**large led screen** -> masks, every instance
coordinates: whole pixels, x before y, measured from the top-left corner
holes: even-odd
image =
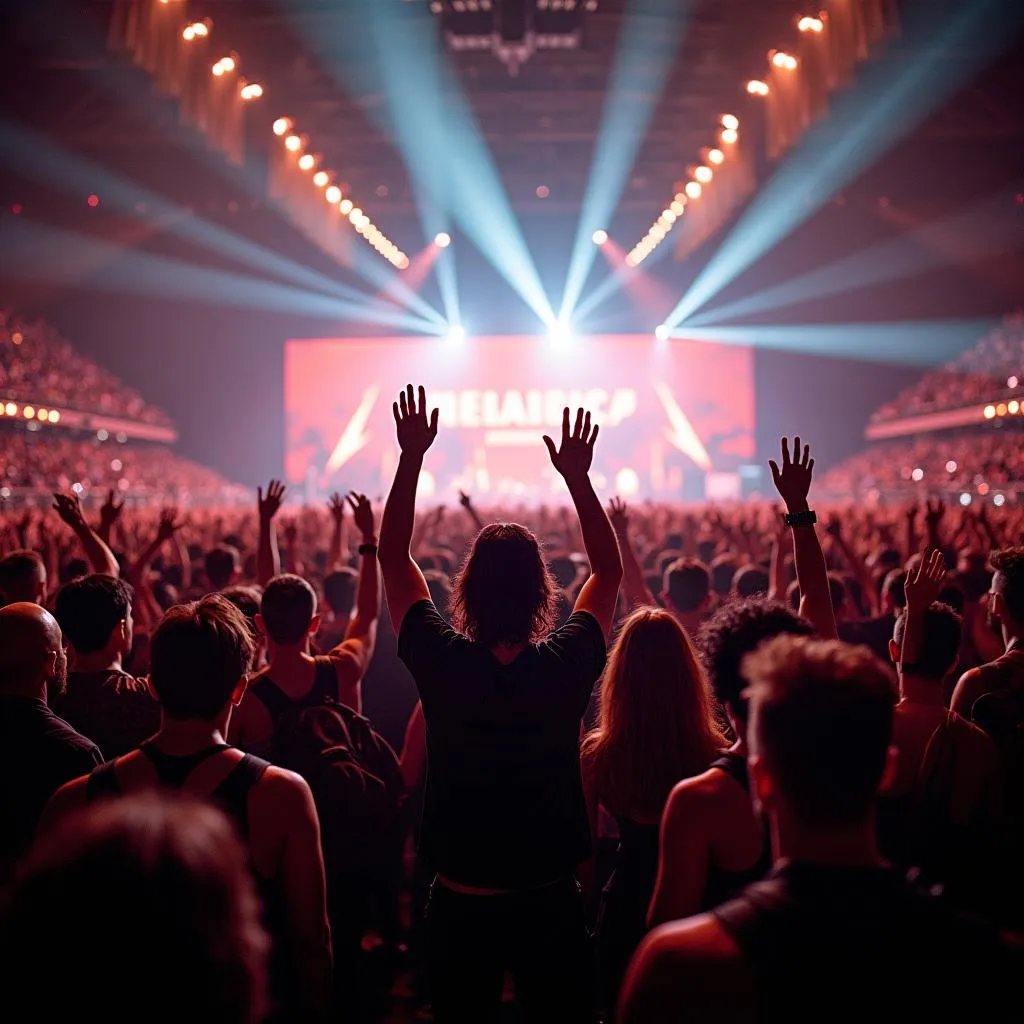
[[[633,497],[691,500],[739,497],[741,468],[755,457],[752,354],[747,347],[646,336],[588,336],[557,344],[547,338],[503,336],[451,340],[430,338],[297,340],[286,343],[285,362],[286,477],[312,500],[334,489],[356,489],[375,497],[387,493],[398,455],[391,404],[406,383],[426,386],[430,406],[440,408],[440,435],[426,458],[420,496],[448,502],[464,489],[481,499],[537,501],[564,496],[564,489],[550,465],[541,437],[546,432],[557,439],[563,406],[590,408],[601,427],[592,475],[601,492]]]

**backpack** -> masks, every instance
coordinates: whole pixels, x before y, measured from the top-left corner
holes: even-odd
[[[1006,805],[1009,815],[1019,824],[1024,823],[1024,685],[1014,684],[984,694],[975,701],[971,710],[972,721],[990,736],[996,746],[1001,765]]]
[[[403,789],[398,759],[390,745],[372,728],[368,720],[334,698],[335,668],[328,658],[317,658],[315,682],[309,694],[295,702],[270,680],[262,677],[252,688],[274,720],[274,732],[269,754],[273,763],[298,774],[309,784],[319,815],[326,874],[329,880],[376,872],[393,858],[395,842],[400,844]]]

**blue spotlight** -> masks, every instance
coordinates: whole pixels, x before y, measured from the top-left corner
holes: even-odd
[[[559,346],[564,345],[570,341],[572,337],[572,329],[570,324],[566,321],[562,319],[558,319],[549,325],[548,334],[548,338],[554,345]]]
[[[661,324],[656,327],[654,333],[657,340],[662,341],[668,340],[671,334],[671,329],[665,324]]]
[[[464,327],[460,324],[453,324],[449,326],[447,334],[447,340],[452,343],[460,344],[466,340],[466,332]]]

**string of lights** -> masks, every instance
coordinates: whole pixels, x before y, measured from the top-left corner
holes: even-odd
[[[357,233],[379,254],[402,272],[410,266],[409,257],[379,229],[350,196],[345,195],[340,184],[335,182],[328,171],[319,167],[321,158],[311,150],[309,137],[296,133],[291,117],[279,117],[272,122],[272,133],[279,137],[287,151],[295,156],[297,167],[304,172],[311,172],[311,185],[321,190],[326,203],[337,208]],[[181,33],[182,40],[189,43],[210,38],[213,26],[212,20],[207,18],[186,24]],[[219,58],[210,68],[211,74],[218,79],[239,72],[241,62],[237,53],[230,53]],[[264,85],[238,77],[238,95],[243,101],[250,102],[264,97]]]
[[[626,262],[631,268],[639,265],[667,238],[685,212],[688,203],[698,201],[706,188],[712,183],[717,167],[724,163],[730,150],[739,140],[739,120],[734,114],[723,114],[719,121],[716,144],[701,151],[700,161],[687,168],[688,179],[681,191],[677,193],[637,244],[627,253]],[[799,65],[798,59],[784,50],[770,50],[767,56],[768,63],[773,67],[787,71],[795,71]],[[823,33],[826,26],[826,15],[823,11],[817,17],[805,16],[796,21],[799,32]],[[770,90],[768,83],[759,79],[750,79],[745,86],[745,90],[750,96],[767,97]]]

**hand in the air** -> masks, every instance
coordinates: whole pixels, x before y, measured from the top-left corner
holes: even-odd
[[[430,447],[437,435],[439,410],[435,408],[428,419],[425,390],[423,386],[418,387],[418,405],[415,397],[413,386],[408,384],[406,391],[400,392],[399,400],[393,404],[393,413],[395,418],[398,441],[403,453],[416,457],[422,457]]]
[[[375,536],[375,518],[369,499],[364,495],[353,491],[346,497],[353,512],[353,520],[365,541],[372,540]]]
[[[782,468],[773,460],[769,461],[774,483],[789,512],[794,513],[808,510],[807,498],[813,474],[814,459],[810,457],[809,445],[802,446],[798,435],[794,439],[792,459],[791,457],[788,438],[782,437],[781,442]]]
[[[544,435],[543,439],[554,467],[568,482],[585,478],[592,464],[594,447],[599,431],[598,425],[591,426],[591,414],[580,407],[577,411],[574,428],[570,431],[570,411],[567,407],[563,410],[562,429],[560,446],[557,450],[550,436]]]
[[[274,518],[280,509],[286,492],[286,487],[282,482],[272,479],[267,486],[266,496],[264,496],[262,488],[258,488],[258,510],[261,521],[268,522]]]

